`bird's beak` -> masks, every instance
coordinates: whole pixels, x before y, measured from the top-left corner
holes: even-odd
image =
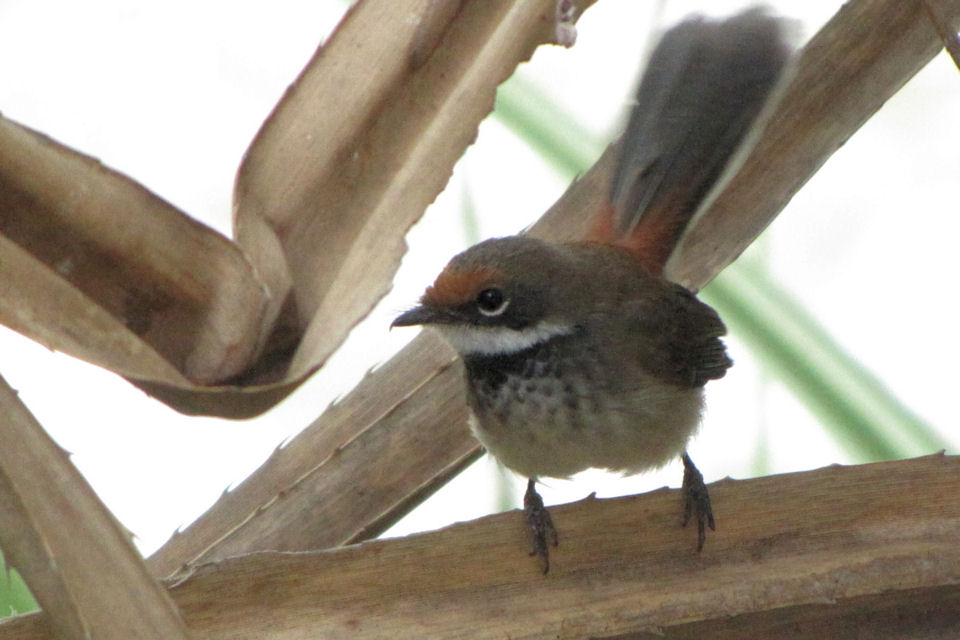
[[[422,325],[443,322],[445,318],[445,314],[436,309],[423,305],[419,305],[403,313],[393,320],[391,324],[391,328],[396,327]]]

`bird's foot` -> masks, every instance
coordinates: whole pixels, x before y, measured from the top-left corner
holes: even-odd
[[[684,472],[682,488],[684,499],[684,515],[682,523],[685,527],[692,515],[696,518],[698,533],[697,552],[702,551],[706,538],[706,529],[708,525],[711,531],[715,531],[715,523],[708,491],[701,474],[687,453],[683,453],[682,459],[684,466]]]
[[[543,574],[547,573],[550,567],[549,558],[549,546],[558,546],[558,535],[553,523],[551,517],[535,487],[535,479],[530,478],[524,498],[524,513],[531,531],[533,544],[530,556],[537,555],[543,560]]]

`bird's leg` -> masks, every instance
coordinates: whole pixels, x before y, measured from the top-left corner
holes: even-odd
[[[711,531],[715,531],[715,524],[708,492],[702,475],[686,452],[681,455],[684,466],[684,473],[682,487],[684,498],[684,510],[683,527],[690,521],[691,514],[695,516],[698,530],[698,536],[697,551],[702,551],[706,537],[706,529],[708,525]]]
[[[549,554],[548,539],[555,548],[558,544],[558,535],[552,521],[551,517],[535,487],[535,479],[530,477],[524,497],[524,513],[532,534],[533,544],[530,555],[536,555],[543,559],[544,566],[543,573],[546,574],[549,570]]]

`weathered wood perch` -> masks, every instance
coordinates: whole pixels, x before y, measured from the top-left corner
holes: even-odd
[[[695,531],[680,529],[680,496],[676,490],[660,490],[638,496],[600,500],[591,498],[552,509],[562,544],[552,555],[551,574],[542,576],[537,559],[526,556],[527,534],[519,512],[508,512],[401,539],[375,541],[331,551],[292,553],[257,553],[203,565],[170,592],[196,637],[241,639],[372,638],[388,633],[395,638],[579,638],[583,637],[676,638],[947,638],[960,633],[960,458],[939,454],[911,460],[824,469],[741,481],[724,480],[710,486],[719,525],[701,555],[694,552]],[[0,640],[49,638],[38,613],[0,624]]]

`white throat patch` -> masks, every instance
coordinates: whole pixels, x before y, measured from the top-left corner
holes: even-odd
[[[542,322],[537,325],[520,330],[515,330],[505,327],[485,327],[441,324],[433,325],[460,355],[496,355],[516,353],[555,337],[572,333],[574,329],[570,326],[548,322]]]

